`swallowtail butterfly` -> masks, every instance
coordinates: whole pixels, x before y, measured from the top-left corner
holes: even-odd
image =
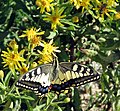
[[[61,92],[62,91],[72,86],[78,86],[94,81],[98,80],[100,77],[98,73],[92,69],[80,64],[81,63],[73,62],[66,62],[58,63],[58,61],[56,57],[54,61],[53,59],[53,63],[49,64],[44,64],[37,67],[31,70],[26,73],[17,81],[16,86],[31,90],[37,95],[40,95],[45,94],[49,91]]]

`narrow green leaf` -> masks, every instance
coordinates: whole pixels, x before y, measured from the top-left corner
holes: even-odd
[[[5,86],[8,86],[10,80],[12,76],[12,72],[10,71],[9,71],[6,76],[5,79]]]

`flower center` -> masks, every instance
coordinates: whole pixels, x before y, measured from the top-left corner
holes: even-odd
[[[15,59],[15,54],[12,54],[11,57],[13,59]]]
[[[53,19],[53,21],[57,23],[59,20],[59,18],[55,16],[51,19]]]
[[[45,0],[41,0],[41,4],[44,6],[46,6],[46,4],[47,4]]]
[[[33,45],[34,44],[38,44],[39,42],[39,38],[38,37],[34,37],[32,40]]]

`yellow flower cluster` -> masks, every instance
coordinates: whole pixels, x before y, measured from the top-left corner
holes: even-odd
[[[106,0],[102,1],[96,0],[91,1],[89,0],[69,0],[72,5],[73,3],[77,10],[78,9],[81,7],[82,8],[82,12],[84,12],[84,9],[88,10],[89,13],[92,14],[93,18],[94,16],[95,18],[100,20],[101,21],[102,20],[103,22],[104,18],[105,15],[108,16],[111,20],[112,18],[109,13],[111,13],[111,12],[115,14],[116,12],[117,11],[113,8],[116,7],[116,3],[115,0]],[[95,10],[95,15],[93,14],[92,10]]]
[[[15,69],[17,69],[21,68],[21,63],[25,61],[25,58],[24,60],[23,55],[25,50],[24,49],[19,52],[18,51],[18,46],[14,38],[9,44],[8,46],[10,46],[10,48],[7,48],[7,51],[2,51],[1,57],[2,55],[3,59],[2,57],[3,61],[3,64],[5,64],[4,67],[8,66],[10,70],[14,73],[15,71]]]
[[[53,56],[57,56],[55,54],[55,52],[60,52],[60,49],[59,51],[57,46],[56,48],[53,43],[53,39],[48,43],[44,42],[40,44],[43,48],[42,52],[38,50],[38,51],[41,56],[41,60],[40,58],[39,64],[43,64],[51,62],[53,60]]]
[[[11,40],[9,44],[8,45],[7,51],[2,51],[2,54],[1,55],[3,60],[3,64],[5,64],[4,67],[8,66],[10,70],[11,70],[14,74],[16,69],[18,71],[22,74],[26,73],[28,70],[28,68],[32,68],[37,66],[37,63],[33,61],[32,63],[31,60],[32,56],[34,56],[38,58],[39,58],[39,59],[38,63],[41,64],[48,63],[52,61],[53,61],[53,57],[56,56],[55,53],[56,52],[60,52],[60,50],[56,50],[59,48],[57,47],[55,47],[53,43],[53,40],[52,40],[48,43],[42,40],[41,41],[40,35],[43,35],[44,33],[44,31],[40,32],[37,32],[40,30],[35,30],[37,29],[32,27],[31,29],[27,29],[26,31],[22,31],[25,33],[20,36],[21,37],[27,37],[28,43],[28,47],[23,47],[24,49],[19,52],[19,50],[18,52],[19,47],[16,42],[15,39]],[[43,50],[38,50],[38,55],[33,49],[37,46],[41,46]],[[26,59],[24,58],[25,56],[26,58]],[[24,53],[25,52],[27,53]]]
[[[109,13],[111,13],[111,12],[115,14],[116,12],[117,11],[113,8],[117,6],[114,4],[116,4],[115,0],[104,0],[104,2],[102,2],[98,0],[96,0],[96,7],[92,9],[95,10],[97,15],[96,18],[100,20],[100,21],[104,21],[104,16],[106,15],[107,16],[112,20],[113,19]]]
[[[32,49],[33,49],[40,44],[41,40],[40,36],[44,34],[44,31],[40,32],[38,31],[41,29],[35,30],[37,29],[33,27],[30,29],[25,30],[27,31],[22,31],[25,33],[20,36],[21,37],[27,37],[28,41],[29,42]]]
[[[59,21],[67,15],[62,15],[62,14],[64,10],[64,8],[59,9],[57,6],[56,8],[52,7],[56,4],[51,3],[55,0],[36,0],[36,4],[38,7],[39,9],[40,7],[40,13],[42,13],[46,12],[46,18],[45,16],[44,20],[49,21],[52,23],[51,28],[51,29],[56,30],[57,26],[63,26],[63,24]],[[50,12],[51,12],[52,10],[52,13],[47,13]]]
[[[90,1],[91,0],[70,0],[70,2],[72,5],[73,3],[77,10],[78,9],[81,7],[82,7],[82,11],[83,13],[84,9],[88,9],[88,6],[91,6]]]
[[[77,10],[81,8],[82,10],[82,14],[86,10],[95,18],[99,20],[100,22],[104,21],[105,15],[109,17],[112,21],[113,18],[111,14],[111,13],[116,14],[116,10],[114,9],[116,6],[116,1],[114,0],[102,0],[104,1],[96,0],[91,1],[89,0],[69,0],[69,3],[74,5]],[[36,0],[36,4],[40,9],[40,13],[44,13],[45,11],[45,15],[43,16],[46,16],[43,20],[47,21],[51,23],[51,29],[53,29],[55,31],[57,28],[57,26],[63,27],[64,26],[63,23],[65,23],[63,19],[67,15],[63,15],[63,14],[65,7],[60,7],[56,4],[54,0]],[[75,21],[74,23],[77,21],[73,20]]]

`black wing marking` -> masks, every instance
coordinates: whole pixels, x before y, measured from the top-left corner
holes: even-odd
[[[51,91],[52,90],[60,92],[61,90],[65,90],[67,88],[71,86],[78,86],[94,81],[99,80],[100,76],[97,72],[90,68],[85,66],[78,63],[61,63],[60,66],[60,71],[59,76],[55,83],[53,84],[52,85]]]
[[[16,86],[30,90],[31,90],[37,95],[41,96],[43,94],[48,93],[49,86],[43,87],[45,86],[43,86],[39,83],[38,82],[34,82],[30,81],[31,82],[25,81],[18,81],[16,84]]]

